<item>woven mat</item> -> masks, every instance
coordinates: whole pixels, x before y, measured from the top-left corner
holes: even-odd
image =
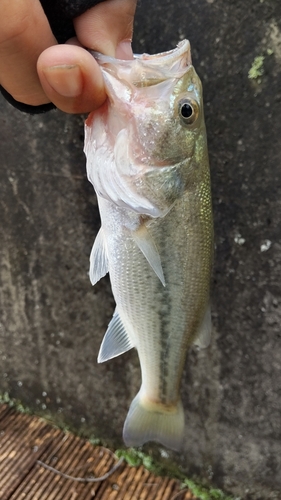
[[[155,476],[143,467],[131,467],[123,462],[114,473],[104,480],[96,483],[77,482],[58,475],[39,464],[38,460],[68,475],[83,478],[99,477],[107,473],[118,461],[114,454],[108,449],[98,446],[93,446],[87,441],[67,432],[58,429],[41,419],[37,417],[19,413],[5,405],[0,405],[0,500],[7,500],[179,500],[196,500],[195,496],[188,490],[180,490],[180,482],[173,479]]]

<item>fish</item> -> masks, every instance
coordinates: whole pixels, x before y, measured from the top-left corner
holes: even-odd
[[[126,446],[139,446],[152,441],[176,451],[180,450],[184,439],[185,425],[184,411],[180,393],[181,381],[188,350],[194,344],[201,348],[209,346],[211,331],[210,289],[213,255],[213,227],[210,174],[201,82],[192,64],[189,40],[183,40],[172,50],[152,55],[147,54],[137,55],[131,60],[119,60],[97,53],[93,53],[102,71],[108,99],[102,107],[90,114],[85,124],[85,147],[87,175],[96,192],[102,225],[91,250],[89,276],[93,285],[109,272],[110,280],[116,308],[102,342],[98,356],[98,363],[104,362],[135,348],[138,354],[141,370],[141,386],[130,407],[123,427],[123,439]]]

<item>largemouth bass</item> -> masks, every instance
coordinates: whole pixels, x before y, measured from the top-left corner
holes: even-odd
[[[209,294],[213,247],[213,230],[209,168],[201,84],[191,62],[189,41],[184,40],[173,50],[155,55],[140,55],[129,61],[118,60],[99,54],[94,54],[103,73],[108,99],[102,107],[90,115],[86,123],[85,144],[88,177],[96,190],[101,218],[101,228],[94,243],[90,258],[90,278],[93,285],[109,271],[116,309],[100,348],[98,362],[103,362],[136,347],[140,361],[142,378],[140,391],[132,402],[124,425],[123,436],[126,446],[139,446],[148,441],[155,441],[175,450],[181,449],[184,433],[184,414],[180,396],[180,384],[188,347],[193,343],[203,347],[209,344],[211,329]]]

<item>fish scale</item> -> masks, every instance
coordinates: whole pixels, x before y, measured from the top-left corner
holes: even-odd
[[[105,361],[135,347],[139,356],[142,378],[139,392],[132,402],[124,425],[123,436],[127,446],[138,446],[148,441],[156,441],[175,450],[180,449],[184,436],[184,413],[180,397],[180,384],[188,349],[193,342],[205,348],[210,340],[211,327],[209,295],[213,250],[213,231],[209,167],[203,109],[201,83],[191,63],[189,42],[185,40],[174,50],[154,56],[138,56],[133,61],[118,61],[106,56],[96,55],[104,77],[109,99],[104,108],[91,114],[86,124],[85,148],[88,176],[96,189],[101,219],[101,230],[94,244],[90,261],[90,277],[93,284],[109,271],[113,294],[116,302],[116,310],[101,345],[98,361]]]

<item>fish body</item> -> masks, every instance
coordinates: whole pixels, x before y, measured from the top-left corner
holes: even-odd
[[[116,302],[116,310],[101,345],[98,361],[103,362],[136,347],[140,361],[142,380],[140,391],[132,402],[124,425],[123,436],[126,446],[139,446],[148,441],[156,441],[176,451],[182,447],[184,431],[184,415],[180,395],[180,384],[187,352],[192,342],[204,348],[209,343],[211,330],[209,295],[213,248],[213,231],[209,169],[206,134],[204,121],[201,83],[191,63],[189,42],[185,39],[172,51],[151,56],[147,55],[137,56],[131,61],[118,61],[102,55],[96,55],[103,73],[109,99],[102,108],[90,115],[86,123],[85,147],[88,176],[96,190],[101,218],[101,227],[92,249],[90,260],[90,279],[94,284],[109,271],[113,294]]]

